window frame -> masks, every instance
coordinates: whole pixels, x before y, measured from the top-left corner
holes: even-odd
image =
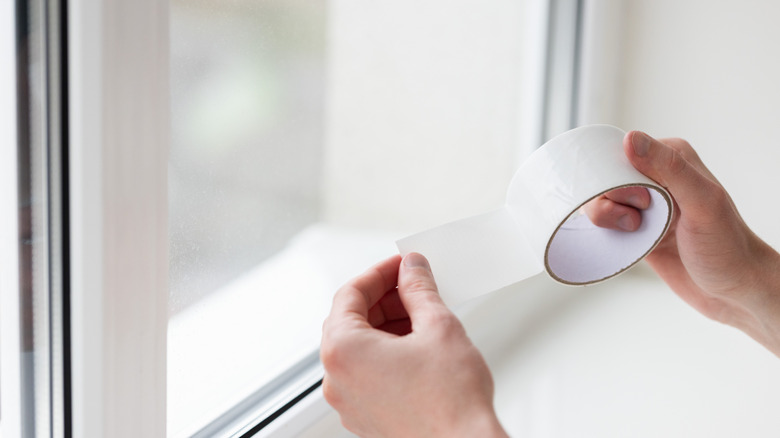
[[[21,436],[22,425],[20,367],[21,353],[20,313],[13,309],[19,309],[19,270],[18,233],[19,227],[17,214],[2,214],[0,218],[0,348],[0,408],[2,412],[0,419],[0,430],[4,436]],[[7,97],[0,100],[0,113],[9,117],[0,117],[0,156],[0,208],[4,211],[16,213],[18,207],[17,128],[16,87],[17,89],[15,48],[16,30],[16,11],[14,2],[8,1],[0,3],[0,55],[2,59],[0,65],[0,94]]]
[[[62,15],[59,2],[20,1],[3,3],[8,7],[3,14],[9,21],[2,36],[4,67],[1,74],[3,91],[9,94],[3,101],[3,119],[4,147],[1,152],[6,177],[0,190],[0,203],[10,214],[3,217],[2,229],[3,253],[0,274],[5,280],[0,289],[2,332],[2,386],[10,389],[3,392],[3,430],[11,436],[33,436],[47,430],[54,437],[66,436],[69,426],[68,381],[67,288],[67,257],[63,256],[68,240],[64,229],[67,223],[66,172],[62,164],[67,161],[64,137],[67,125],[63,103],[67,97],[61,85],[66,81],[63,69]]]
[[[168,4],[160,0],[73,0],[68,3],[70,145],[72,366],[73,435],[87,438],[107,436],[165,436],[166,418],[165,382],[166,376],[167,284],[167,192],[166,188],[168,135]]]
[[[71,418],[73,435],[87,438],[107,436],[166,436],[166,383],[168,284],[167,163],[170,126],[168,82],[169,13],[168,0],[61,0],[67,15],[68,163],[70,212],[69,230],[71,353]],[[520,159],[551,134],[550,115],[567,122],[555,126],[568,129],[577,121],[577,99],[577,49],[571,53],[573,69],[544,62],[555,49],[552,23],[561,11],[575,6],[579,18],[584,0],[529,0],[529,10],[539,25],[524,31],[532,42],[528,56],[540,62],[531,66],[525,89],[530,97],[520,108]],[[274,417],[273,425],[258,435],[292,436],[331,412],[315,383],[302,389],[288,386],[234,413],[234,419],[207,431],[250,437],[267,418]],[[21,389],[10,377],[16,371],[12,358],[2,354],[2,425],[5,436],[16,436],[19,417],[10,401]],[[16,160],[14,148],[0,149],[0,169],[6,180],[0,187],[0,204],[16,203]],[[572,95],[566,107],[553,106],[546,91],[560,82],[571,86]],[[4,354],[10,342],[18,342],[18,321],[3,315],[1,328]],[[18,271],[18,255],[13,244],[0,247],[1,270]],[[0,242],[16,242],[16,216],[0,217]],[[0,282],[3,291],[18,290],[18,275],[2,275]],[[318,367],[292,372],[305,380],[323,371]],[[15,123],[8,121],[13,129],[2,130],[15,139]],[[2,308],[14,307],[4,292]],[[8,87],[5,72],[14,68],[8,64],[0,77]],[[577,41],[577,31],[567,35],[565,41]],[[479,302],[465,314],[479,312]],[[14,13],[0,15],[13,22]],[[13,10],[13,2],[4,2],[4,6]]]

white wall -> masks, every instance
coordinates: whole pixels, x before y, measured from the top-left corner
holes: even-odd
[[[417,231],[502,206],[507,185],[516,167],[522,77],[523,33],[527,27],[521,24],[521,7],[526,3],[513,0],[493,0],[472,8],[467,1],[427,0],[399,1],[332,0],[330,8],[329,51],[324,200],[325,217],[329,222],[345,226],[401,228],[410,231]]]
[[[776,248],[780,247],[780,229],[777,219],[780,209],[776,194],[780,186],[780,137],[777,130],[780,125],[780,28],[780,3],[760,0],[730,1],[690,0],[686,1],[668,0],[645,1],[632,0],[625,3],[621,57],[622,74],[616,123],[625,129],[642,129],[655,136],[681,137],[690,141],[716,176],[729,191],[748,224],[762,237]]]

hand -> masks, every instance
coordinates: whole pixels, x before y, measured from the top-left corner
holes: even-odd
[[[493,408],[493,381],[484,359],[468,338],[460,322],[442,302],[427,261],[422,255],[411,253],[401,261],[400,256],[391,257],[345,285],[335,295],[332,309],[323,326],[321,357],[325,370],[323,389],[325,399],[340,413],[342,424],[349,430],[361,436],[371,437],[506,436],[498,421]]]
[[[692,147],[682,139],[670,139],[656,140],[641,132],[628,132],[624,139],[624,152],[634,167],[666,188],[675,200],[675,215],[669,232],[658,246],[646,259],[659,276],[685,301],[707,317],[739,328],[780,356],[780,256],[749,229],[742,219],[729,195],[703,163]],[[636,230],[641,222],[639,210],[649,207],[649,195],[644,188],[617,189],[588,203],[584,208],[591,221],[599,226],[630,231]]]

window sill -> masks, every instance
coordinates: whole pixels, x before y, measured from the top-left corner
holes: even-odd
[[[461,316],[471,337],[483,353],[493,373],[496,388],[495,405],[499,417],[510,436],[544,437],[573,436],[693,436],[726,437],[738,435],[769,436],[776,431],[776,413],[780,403],[780,392],[766,389],[780,387],[780,374],[775,356],[737,330],[709,321],[681,302],[646,266],[642,265],[608,282],[584,288],[572,288],[556,284],[541,276],[487,296]],[[303,438],[324,437],[337,438],[354,436],[340,426],[337,414],[332,410],[296,436]],[[292,415],[279,420],[293,423],[297,420]],[[281,433],[273,438],[293,436]]]

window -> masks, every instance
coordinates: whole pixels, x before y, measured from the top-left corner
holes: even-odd
[[[43,197],[59,219],[47,232],[49,319],[46,364],[53,392],[34,397],[49,417],[41,428],[76,436],[177,436],[248,435],[316,386],[321,376],[317,354],[321,325],[337,286],[395,250],[394,241],[409,233],[499,206],[516,164],[553,129],[567,129],[574,100],[561,98],[568,109],[547,112],[566,115],[562,124],[540,119],[547,68],[548,16],[563,7],[576,22],[578,2],[491,0],[476,4],[444,1],[274,0],[211,3],[201,0],[78,0],[48,3],[32,0],[18,3],[20,10],[41,12],[42,52],[50,54],[41,68],[50,85],[41,95],[51,103],[44,149],[58,174],[42,171],[50,183]],[[574,64],[564,64],[562,77],[573,91]],[[564,21],[569,37],[576,27]]]
[[[329,245],[337,244],[319,222],[321,215],[321,197],[326,65],[326,2],[278,1],[216,3],[205,1],[172,1],[171,6],[171,144],[168,175],[170,251],[170,279],[168,357],[168,430],[170,436],[189,436],[205,428],[220,429],[234,416],[226,413],[246,399],[267,399],[276,379],[288,369],[315,366],[319,327],[329,302],[328,293],[338,284],[327,264]],[[322,376],[317,376],[304,384],[314,385]]]
[[[220,3],[178,0],[171,2],[171,72],[172,141],[169,165],[170,319],[168,342],[168,429],[170,436],[188,436],[199,431],[234,431],[249,418],[241,401],[269,399],[281,383],[307,389],[321,377],[316,366],[321,323],[329,310],[332,294],[342,283],[380,259],[396,252],[393,241],[411,232],[502,205],[505,188],[526,148],[519,124],[526,94],[525,81],[532,73],[524,40],[524,3],[513,0],[494,0],[477,5],[453,4],[439,0],[388,2],[337,0],[327,2],[277,1]],[[283,371],[313,369],[303,383]],[[256,419],[268,414],[268,409],[255,411]]]

